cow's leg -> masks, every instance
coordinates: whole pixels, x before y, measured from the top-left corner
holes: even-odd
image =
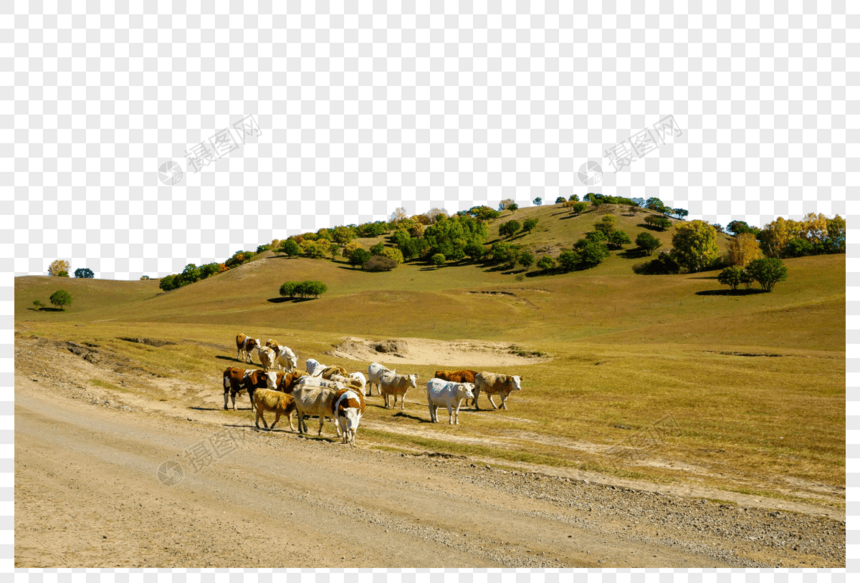
[[[224,409],[228,411],[228,404],[229,388],[225,386],[224,393]]]
[[[261,416],[260,411],[259,409],[255,409],[255,425],[258,430],[259,428],[259,420]],[[265,419],[264,422],[265,424]]]
[[[401,410],[404,411],[405,411],[405,393],[406,395],[405,391],[401,396]]]
[[[447,405],[447,407],[449,415],[449,424],[453,424],[453,417],[452,404],[449,402]]]
[[[507,410],[506,401],[506,396],[508,396],[504,393],[501,393],[500,395],[501,403],[501,407],[505,410]]]
[[[384,403],[384,408],[387,409],[389,408],[389,396],[387,393],[383,395]]]
[[[492,395],[489,393],[487,395],[490,402],[493,407],[493,409],[498,409],[498,408],[494,402],[493,399]]]
[[[478,399],[480,391],[476,390],[472,393],[474,394],[474,398],[472,402],[472,405],[476,411],[480,410],[478,404]]]
[[[288,421],[290,426],[290,430],[294,432],[294,428],[292,422],[292,417],[293,413],[291,410],[288,414]]]
[[[236,409],[236,393],[235,391],[231,391],[230,395],[232,402],[234,412]]]
[[[320,422],[318,433],[318,436],[321,437],[321,434],[325,420],[325,416],[326,415],[322,414],[319,416]]]
[[[253,410],[254,406],[254,393],[255,389],[253,388],[249,388],[248,391],[247,390],[251,403],[251,407]]]
[[[274,429],[275,425],[279,420],[281,415],[281,412],[277,410],[275,412],[275,419],[273,423],[271,424],[270,429]]]
[[[430,416],[430,420],[431,422],[435,422],[434,415],[434,406],[432,403],[428,403],[428,407]]]
[[[458,421],[459,411],[460,407],[463,401],[462,399],[458,401],[455,411],[455,424],[459,425],[459,419]]]

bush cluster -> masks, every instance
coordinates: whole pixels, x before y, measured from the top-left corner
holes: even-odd
[[[285,282],[280,288],[279,292],[281,296],[290,298],[301,297],[303,298],[312,296],[316,298],[326,292],[328,288],[325,284],[319,281],[307,280],[302,282],[291,281]]]

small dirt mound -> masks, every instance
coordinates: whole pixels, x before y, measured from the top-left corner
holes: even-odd
[[[447,369],[459,368],[486,369],[494,367],[534,364],[551,360],[546,354],[535,351],[530,351],[508,343],[490,342],[471,340],[443,341],[417,338],[403,339],[370,340],[352,337],[348,337],[326,354],[334,357],[396,365],[400,363],[417,364],[434,364]]]

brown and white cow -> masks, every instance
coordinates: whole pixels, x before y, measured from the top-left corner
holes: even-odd
[[[475,384],[473,404],[476,410],[479,410],[478,403],[478,398],[481,391],[485,392],[490,402],[494,409],[498,409],[492,398],[495,394],[500,395],[502,408],[507,410],[506,403],[506,399],[512,391],[521,390],[521,382],[523,377],[516,375],[508,375],[486,372],[481,372],[475,376]]]
[[[237,359],[243,362],[252,363],[252,352],[259,352],[260,346],[260,341],[249,337],[244,334],[238,334],[236,338],[237,354]]]
[[[447,371],[435,371],[435,378],[441,379],[456,383],[469,383],[474,384],[477,371],[469,370]]]
[[[224,403],[224,409],[228,410],[228,394],[232,400],[233,408],[236,411],[236,395],[243,390],[248,392],[251,403],[252,411],[254,407],[254,391],[259,388],[267,388],[268,380],[267,374],[262,371],[256,370],[251,371],[234,367],[229,367],[223,371]]]
[[[274,340],[270,339],[266,342],[266,346],[275,352],[278,368],[287,371],[297,368],[297,357],[293,351],[289,347],[280,345],[279,343]]]
[[[355,447],[355,438],[361,418],[365,411],[365,400],[362,391],[351,388],[338,390],[335,394],[332,410],[338,431],[341,435],[344,443]]]
[[[276,372],[272,371],[267,373],[268,379],[268,389],[275,390],[288,394],[292,393],[298,382],[303,377],[308,375],[302,371],[295,370],[290,373]]]
[[[262,366],[264,371],[270,371],[276,369],[277,363],[277,358],[275,352],[269,348],[263,347],[259,349],[258,354]]]

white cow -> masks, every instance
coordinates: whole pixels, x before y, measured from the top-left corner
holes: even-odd
[[[380,364],[374,362],[368,366],[368,389],[365,396],[371,396],[374,382],[377,386],[377,394],[381,395],[380,380],[381,375],[385,373],[396,373],[396,369],[390,370],[386,367]]]
[[[459,424],[458,417],[460,407],[464,399],[471,399],[474,397],[473,393],[474,385],[470,383],[457,383],[435,378],[427,382],[427,396],[431,422],[438,423],[438,409],[441,405],[447,407],[449,415],[449,424]],[[455,403],[457,408],[453,411]]]
[[[339,433],[342,434],[343,443],[355,447],[355,438],[360,421],[365,409],[365,402],[363,394],[359,391],[352,389],[344,389],[346,390],[337,391],[333,405],[333,412]]]
[[[405,395],[409,388],[417,388],[418,375],[414,374],[404,375],[396,373],[394,371],[380,374],[380,391],[383,397],[386,409],[389,409],[389,396],[393,396],[393,406],[396,408],[397,397],[401,397],[401,410],[405,410]]]
[[[367,383],[366,377],[362,373],[358,372],[348,374],[349,377],[358,381],[360,385],[360,388],[363,392],[366,387]]]
[[[301,384],[294,389],[293,393],[293,397],[295,401],[299,424],[299,433],[308,433],[307,425],[304,421],[304,415],[313,416],[318,416],[320,421],[318,435],[320,436],[326,416],[333,416],[333,407],[336,390],[320,386],[314,386],[306,384]]]
[[[297,357],[293,351],[289,347],[280,345],[276,342],[270,339],[265,345],[270,348],[275,352],[278,368],[285,371],[291,371],[297,367]]]
[[[310,376],[318,376],[326,367],[318,361],[314,359],[308,359],[306,362],[306,370]]]
[[[275,370],[277,366],[276,355],[274,351],[270,348],[263,347],[259,349],[258,354],[261,364],[265,372],[266,371]]]

